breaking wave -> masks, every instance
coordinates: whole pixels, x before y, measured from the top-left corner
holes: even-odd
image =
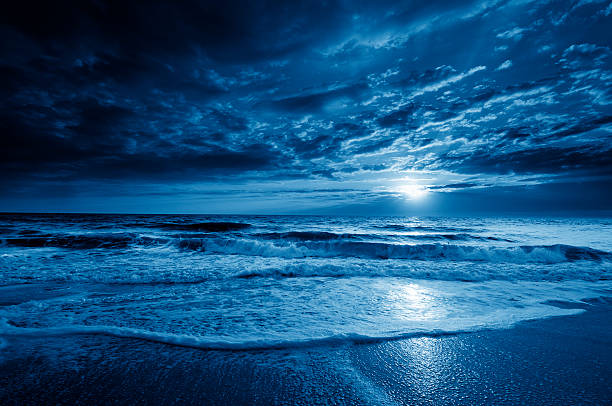
[[[45,337],[79,335],[99,335],[120,338],[133,339],[181,347],[200,349],[204,350],[239,351],[302,348],[343,345],[350,344],[373,343],[387,341],[394,341],[416,337],[437,337],[464,334],[488,328],[485,326],[479,326],[474,329],[462,330],[419,330],[391,335],[373,336],[354,333],[348,333],[319,337],[268,339],[241,339],[206,337],[192,335],[150,331],[136,328],[112,326],[98,326],[76,325],[60,327],[45,327],[41,328],[17,327],[3,320],[0,329],[0,335],[4,336],[41,338]],[[577,313],[581,311],[573,309],[565,313]]]
[[[3,245],[29,248],[50,247],[70,249],[125,249],[131,247],[173,247],[183,250],[191,250],[206,254],[255,256],[288,258],[325,257],[345,257],[369,259],[402,259],[432,261],[469,261],[503,263],[540,263],[545,264],[580,261],[608,261],[612,259],[612,253],[591,248],[560,244],[550,245],[522,245],[500,246],[475,243],[481,240],[507,242],[508,240],[462,234],[416,236],[416,242],[423,240],[432,242],[425,243],[405,244],[406,240],[395,240],[390,236],[377,236],[377,241],[372,241],[368,234],[337,234],[329,232],[305,231],[299,232],[271,233],[222,237],[212,232],[208,234],[200,234],[189,233],[180,235],[150,236],[134,233],[34,235],[9,237],[2,240]],[[213,223],[225,225],[212,227],[206,226],[211,230],[232,229],[225,223]],[[458,244],[454,241],[459,242],[468,241],[470,244]],[[446,243],[434,242],[440,239]]]
[[[353,233],[336,233],[321,231],[293,231],[289,232],[277,232],[254,234],[258,238],[274,240],[307,241],[351,240],[367,240],[371,239],[380,240],[394,240],[399,238],[415,240],[462,241],[497,241],[512,242],[511,240],[489,236],[482,236],[464,233],[430,234],[403,235],[399,236],[394,234],[375,234]]]
[[[525,263],[541,263],[545,264],[578,261],[607,261],[612,257],[610,253],[590,248],[558,244],[554,245],[501,247],[443,244],[423,244],[407,245],[339,240],[294,242],[286,241],[279,242],[241,239],[235,240],[203,239],[192,239],[186,238],[178,241],[179,248],[200,251],[213,254],[250,255],[269,257],[299,258],[308,257],[350,257],[374,259],[401,259],[420,260]]]

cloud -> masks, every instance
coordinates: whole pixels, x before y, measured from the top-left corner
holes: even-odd
[[[578,69],[582,67],[586,67],[599,66],[605,63],[605,60],[609,58],[611,51],[609,47],[605,46],[600,46],[588,43],[584,43],[580,44],[574,44],[565,49],[562,54],[562,57],[559,61],[565,69]]]
[[[333,102],[346,100],[351,101],[359,100],[368,89],[367,85],[359,83],[358,84],[342,86],[326,90],[315,91],[275,100],[270,104],[275,108],[289,112],[297,112],[301,113],[308,112],[317,112],[331,105]]]
[[[79,191],[110,189],[119,182],[171,190],[175,184],[198,184],[205,190],[266,190],[266,185],[295,181],[303,189],[375,189],[421,170],[436,194],[467,193],[525,181],[526,176],[548,183],[555,176],[609,179],[612,57],[607,3],[575,5],[571,2],[424,1],[379,3],[331,1],[320,4],[304,2],[251,2],[231,0],[222,4],[198,1],[137,3],[70,1],[33,6],[28,0],[6,10],[0,17],[4,41],[0,47],[0,163],[2,188],[20,184],[23,190]]]
[[[503,70],[508,69],[513,65],[511,60],[506,60],[495,69],[495,71],[499,71]]]
[[[428,92],[434,92],[439,90],[450,85],[460,81],[478,72],[485,70],[486,66],[481,65],[472,68],[465,72],[448,77],[448,78],[435,83],[430,84],[416,90],[412,93],[412,97],[418,96]]]
[[[443,164],[448,167],[460,167],[465,173],[485,173],[506,174],[510,173],[531,174],[556,174],[570,172],[592,172],[610,176],[612,172],[612,149],[592,149],[565,147],[560,148],[546,146],[516,151],[500,152],[491,155],[487,150],[480,149],[468,154],[456,156],[446,154]]]
[[[432,186],[428,187],[428,189],[433,190],[454,189],[465,189],[477,187],[482,186],[478,184],[470,182],[462,182],[460,183],[456,183],[438,186]]]
[[[496,37],[502,39],[513,39],[517,41],[521,39],[526,29],[518,27],[515,27],[511,29],[497,34]]]

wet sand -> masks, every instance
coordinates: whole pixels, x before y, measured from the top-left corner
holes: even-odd
[[[49,404],[329,404],[400,404],[538,404],[610,404],[612,397],[612,300],[602,299],[581,306],[587,310],[579,315],[524,322],[512,328],[438,337],[424,337],[378,343],[337,345],[301,349],[254,351],[205,351],[137,340],[98,336],[75,336],[35,338],[3,337],[5,344],[0,350],[0,405]],[[557,306],[577,306],[558,302]]]

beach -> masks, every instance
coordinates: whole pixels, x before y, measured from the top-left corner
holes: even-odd
[[[577,315],[524,322],[512,328],[368,343],[309,347],[279,350],[239,351],[215,351],[179,347],[133,339],[121,339],[98,335],[88,335],[47,338],[9,339],[1,353],[0,370],[0,403],[8,405],[41,404],[338,404],[356,405],[461,404],[605,404],[612,401],[612,334],[612,299],[600,299],[581,304],[558,304],[582,307],[585,311]]]
[[[2,215],[0,262],[0,404],[304,404],[398,405],[431,404],[604,404],[611,400],[612,352],[612,240],[612,221],[594,218],[419,218],[292,216]]]
[[[612,0],[520,1],[208,1],[27,1],[5,2],[0,19],[0,146],[0,405],[417,405],[612,405]]]

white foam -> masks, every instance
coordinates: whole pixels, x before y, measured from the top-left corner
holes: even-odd
[[[102,296],[75,298],[66,297],[5,307],[0,313],[5,320],[0,325],[0,336],[35,337],[74,335],[104,335],[122,338],[131,338],[194,348],[228,350],[299,347],[399,339],[417,336],[430,336],[461,333],[494,328],[508,328],[521,321],[574,314],[583,310],[574,308],[562,308],[546,304],[554,301],[577,302],[582,298],[597,297],[610,291],[610,283],[573,282],[560,287],[557,283],[492,281],[472,284],[453,281],[428,281],[414,282],[392,278],[374,280],[334,279],[325,283],[299,283],[293,293],[285,294],[287,286],[284,282],[262,289],[248,290],[206,291],[206,284],[195,290],[179,286],[175,296],[168,290],[141,291],[134,297],[129,289],[115,297]],[[196,301],[193,297],[194,292],[200,292]],[[97,325],[88,325],[94,319]]]
[[[420,244],[406,245],[375,242],[360,242],[336,240],[328,241],[275,241],[248,239],[184,239],[179,242],[179,246],[202,251],[209,254],[238,255],[290,258],[319,257],[332,257],[339,256],[378,259],[405,259],[439,261],[471,261],[501,263],[536,263],[549,264],[580,260],[600,261],[609,259],[609,253],[588,248],[563,245],[539,246],[509,246],[505,247],[443,244]]]
[[[539,317],[530,317],[520,320],[509,321],[493,324],[478,324],[466,329],[453,329],[449,330],[437,329],[430,330],[416,329],[412,331],[383,335],[372,335],[356,333],[343,333],[326,336],[300,337],[290,338],[247,339],[208,337],[152,331],[127,327],[74,325],[69,326],[37,328],[11,326],[3,319],[0,328],[0,335],[6,336],[39,338],[46,337],[78,335],[99,335],[122,338],[142,340],[175,346],[208,350],[255,350],[296,348],[328,346],[398,340],[416,337],[436,337],[468,333],[490,328],[509,328],[519,321],[538,318],[542,318],[541,314]],[[576,314],[584,310],[576,309],[559,309],[545,316],[549,317]],[[0,338],[0,349],[6,346],[6,342]]]

